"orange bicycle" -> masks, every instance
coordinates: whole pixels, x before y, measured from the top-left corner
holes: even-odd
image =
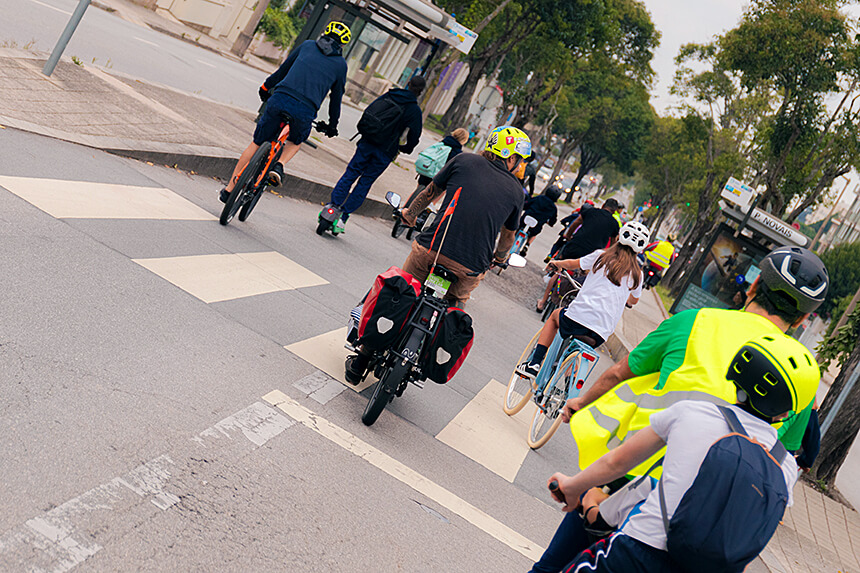
[[[219,221],[221,225],[227,225],[237,213],[239,221],[245,221],[253,210],[262,195],[269,187],[268,174],[271,167],[279,158],[290,131],[290,124],[294,119],[287,114],[283,114],[280,134],[274,142],[264,142],[256,151],[247,165],[240,174],[232,191],[229,195],[220,215]],[[322,132],[325,126],[322,122],[314,122],[316,130]],[[310,143],[305,141],[312,147],[317,147]]]

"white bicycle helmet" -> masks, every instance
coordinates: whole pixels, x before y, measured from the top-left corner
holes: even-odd
[[[621,228],[619,234],[619,242],[623,245],[630,247],[637,254],[642,252],[647,244],[650,236],[650,231],[647,226],[640,222],[636,221],[631,221],[624,224]]]

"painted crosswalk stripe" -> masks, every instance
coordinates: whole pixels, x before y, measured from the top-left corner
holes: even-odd
[[[286,346],[286,349],[327,374],[347,387],[357,392],[361,392],[376,382],[376,378],[371,374],[358,386],[347,383],[344,376],[344,365],[349,352],[344,346],[346,339],[346,327],[345,327]]]
[[[512,417],[505,414],[502,409],[506,390],[506,386],[495,380],[491,380],[457,415],[436,437],[442,442],[512,483],[518,472],[530,449],[526,440],[535,406],[531,404],[516,416]]]
[[[277,252],[269,251],[249,253],[202,255],[143,259],[132,259],[138,264],[190,294],[207,303],[219,302],[263,294],[329,284],[326,280]]]
[[[214,216],[177,194],[165,188],[65,180],[6,176],[0,176],[0,185],[41,210],[56,218],[125,219],[191,220],[207,221],[215,220]]]
[[[343,429],[335,425],[299,404],[281,391],[276,390],[263,397],[264,400],[281,410],[290,417],[349,452],[363,459],[375,467],[449,510],[504,544],[526,557],[534,561],[540,558],[544,549],[535,543],[446,489]]]

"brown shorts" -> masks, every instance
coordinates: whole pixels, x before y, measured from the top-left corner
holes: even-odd
[[[439,255],[438,262],[453,272],[458,278],[457,282],[452,285],[446,296],[449,301],[464,302],[470,298],[470,294],[480,283],[487,272],[484,272],[477,276],[469,276],[473,271],[443,255]],[[413,240],[411,252],[403,266],[403,270],[422,282],[427,278],[431,266],[437,254],[428,250]]]

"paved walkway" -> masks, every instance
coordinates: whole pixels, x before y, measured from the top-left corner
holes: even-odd
[[[217,165],[219,174],[234,160],[250,141],[256,115],[254,111],[219,103],[202,97],[87,65],[76,65],[64,57],[50,79],[41,73],[47,54],[28,50],[0,48],[0,125],[19,129],[117,153],[146,151],[160,154],[168,164],[183,163],[170,157],[202,157]],[[287,172],[300,178],[330,187],[334,186],[352,155],[355,145],[346,138],[321,138],[315,133],[311,138],[317,149],[306,146],[287,167]],[[383,174],[371,190],[370,197],[382,202],[386,191],[393,190],[403,194],[411,192],[416,186],[413,158],[421,148],[441,139],[436,133],[424,131],[420,147],[412,156],[400,156]],[[349,136],[354,131],[354,127],[344,125],[341,130]]]
[[[860,572],[860,514],[853,510],[825,496],[804,482],[799,481],[794,490],[794,505],[788,509],[781,525],[765,552],[749,567],[747,571],[781,573]],[[645,291],[638,305],[625,312],[617,330],[628,344],[637,344],[668,315],[655,291]]]

